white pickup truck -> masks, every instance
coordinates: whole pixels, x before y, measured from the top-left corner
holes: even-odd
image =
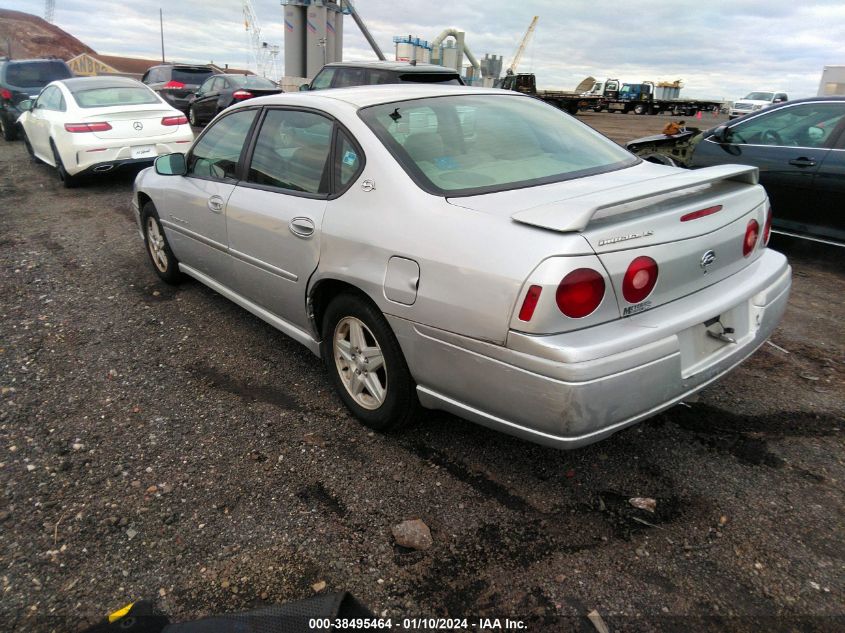
[[[729,118],[732,119],[760,110],[774,104],[788,101],[788,96],[785,92],[771,91],[753,91],[742,99],[735,101],[729,112]]]

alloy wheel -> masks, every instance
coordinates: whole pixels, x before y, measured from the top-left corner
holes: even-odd
[[[357,404],[366,409],[373,410],[377,409],[384,403],[388,387],[385,361],[381,347],[370,329],[360,320],[354,317],[345,317],[336,324],[333,339],[333,353],[338,374],[344,387]]]
[[[168,256],[165,249],[165,243],[164,238],[159,228],[159,224],[153,216],[148,216],[146,228],[147,230],[147,239],[148,247],[153,263],[160,272],[166,273],[168,268]]]

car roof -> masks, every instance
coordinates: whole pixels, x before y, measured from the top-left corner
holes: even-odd
[[[91,89],[106,88],[119,88],[144,86],[139,81],[130,78],[117,76],[94,76],[92,77],[78,77],[59,80],[57,81],[63,84],[73,93]]]
[[[455,69],[433,64],[423,63],[411,64],[410,62],[390,61],[383,61],[342,62],[335,62],[327,64],[323,67],[346,67],[376,69],[392,70],[404,72],[433,72],[455,74],[459,74]]]
[[[171,68],[175,67],[186,68],[198,68],[214,70],[212,66],[204,64],[178,63],[171,63],[167,62],[167,63],[158,64],[149,68]]]
[[[298,105],[305,105],[316,100],[328,100],[344,102],[358,108],[392,102],[443,96],[474,95],[502,95],[531,98],[521,93],[512,91],[455,85],[425,84],[382,84],[378,85],[358,86],[304,92],[286,93],[247,100],[242,105],[282,105],[294,102]]]

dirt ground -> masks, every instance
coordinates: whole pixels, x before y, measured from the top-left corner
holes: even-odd
[[[355,422],[334,395],[319,361],[298,344],[197,282],[167,287],[153,273],[129,210],[132,174],[110,176],[71,191],[62,189],[50,168],[29,163],[22,143],[0,143],[0,387],[0,630],[73,631],[132,600],[146,596],[177,620],[306,598],[325,582],[325,591],[349,590],[377,614],[394,619],[436,615],[468,618],[476,631],[479,617],[518,619],[528,631],[595,630],[586,613],[596,609],[612,631],[841,631],[845,625],[845,442],[845,268],[841,249],[774,237],[773,246],[787,253],[795,270],[793,292],[783,326],[752,358],[689,405],[679,406],[593,446],[570,452],[552,450],[489,431],[442,412],[428,412],[416,426],[394,435],[376,435]],[[659,131],[669,118],[586,113],[582,119],[619,142]],[[421,553],[394,544],[391,526],[418,517],[431,528],[434,545]],[[656,499],[654,513],[631,507],[631,496]]]

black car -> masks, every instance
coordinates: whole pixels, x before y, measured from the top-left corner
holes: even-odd
[[[188,115],[191,125],[196,126],[207,123],[223,110],[233,104],[255,97],[281,93],[282,91],[275,83],[267,79],[253,75],[231,74],[219,74],[211,77],[206,80],[195,94],[188,110]]]
[[[73,73],[64,61],[57,59],[39,59],[17,60],[0,59],[0,129],[6,141],[11,141],[18,137],[19,127],[16,122],[21,113],[18,107],[19,102],[36,98],[44,86],[55,80],[72,77]]]
[[[162,97],[171,106],[183,112],[187,113],[194,94],[200,86],[211,76],[217,72],[213,67],[204,65],[168,64],[162,64],[148,69],[144,74],[141,80]]]
[[[626,146],[630,151],[654,162],[696,168],[729,163],[749,164],[760,168],[760,182],[767,190],[773,209],[773,227],[775,232],[845,245],[845,97],[817,97],[786,102],[733,120],[726,124],[695,134],[647,137],[629,142]]]
[[[437,65],[406,62],[374,61],[376,62],[342,62],[327,64],[319,71],[310,84],[301,85],[299,90],[314,90],[354,86],[401,83],[428,83],[466,85],[457,70]]]

